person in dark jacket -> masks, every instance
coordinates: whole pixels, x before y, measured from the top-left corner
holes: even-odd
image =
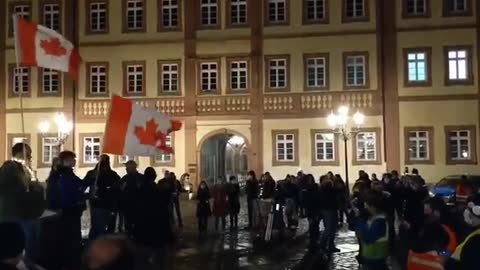
[[[108,155],[101,155],[100,160],[93,170],[90,170],[86,175],[84,179],[85,184],[90,188],[90,203],[91,225],[89,237],[92,240],[103,234],[115,232],[116,219],[117,215],[120,192],[120,178],[118,174],[110,168],[110,159]]]
[[[240,211],[240,203],[239,199],[240,195],[240,187],[237,180],[235,176],[230,176],[229,181],[229,182],[226,186],[227,199],[228,203],[228,211],[230,219],[230,230],[237,229],[238,229],[238,215]]]
[[[408,228],[414,232],[418,232],[418,229],[422,226],[423,218],[423,204],[424,200],[428,198],[428,190],[420,184],[422,183],[415,180],[415,176],[403,176],[407,179],[401,179],[408,182],[409,186],[405,189],[404,200],[404,205],[405,205],[403,217],[404,217],[404,223]]]
[[[264,175],[263,191],[262,198],[266,199],[270,199],[273,198],[273,195],[275,191],[276,182],[275,181],[272,177],[269,172],[266,172]]]
[[[70,151],[64,151],[59,154],[60,163],[54,176],[49,179],[47,187],[47,200],[49,209],[59,212],[59,224],[61,231],[57,233],[62,234],[61,243],[59,243],[63,248],[63,258],[66,263],[75,263],[78,255],[81,249],[81,217],[83,212],[86,208],[86,204],[85,186],[82,180],[74,173],[73,169],[76,163],[75,159],[76,155]]]
[[[337,192],[334,186],[334,184],[330,178],[324,175],[320,180],[320,194],[319,196],[321,201],[320,204],[321,209],[322,217],[324,221],[325,230],[322,235],[321,240],[321,248],[327,252],[332,253],[341,251],[336,248],[334,243],[337,226],[338,210],[339,209]]]
[[[175,173],[171,172],[169,174],[169,179],[172,183],[173,181],[174,188],[172,196],[172,200],[173,210],[174,210],[179,228],[182,228],[183,226],[181,211],[180,202],[180,193],[181,195],[183,189],[181,183],[176,177]]]
[[[206,234],[208,229],[208,219],[211,214],[210,201],[211,197],[209,189],[206,182],[202,181],[197,192],[197,213],[199,233],[202,234]]]
[[[305,214],[308,220],[309,224],[309,238],[310,242],[309,247],[310,250],[315,250],[318,244],[320,216],[320,201],[319,186],[315,182],[313,175],[309,174],[306,177],[306,191],[304,194],[305,210]]]
[[[339,174],[335,174],[333,182],[338,198],[338,207],[339,205],[338,212],[338,223],[339,227],[342,227],[344,223],[344,218],[347,208],[348,196],[348,192],[346,188],[346,185],[342,178]]]
[[[120,209],[124,216],[125,220],[125,227],[127,232],[131,237],[134,231],[137,213],[136,212],[135,204],[137,199],[139,187],[142,185],[144,176],[138,172],[137,168],[137,164],[134,160],[130,160],[125,164],[127,173],[121,180],[121,184],[123,188],[120,205]]]
[[[245,190],[247,198],[248,216],[248,220],[249,224],[247,228],[248,229],[253,228],[254,216],[255,215],[254,210],[254,206],[258,198],[259,190],[259,184],[254,171],[249,171],[247,175],[247,178]]]

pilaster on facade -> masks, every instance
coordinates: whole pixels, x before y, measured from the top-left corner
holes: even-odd
[[[7,133],[6,126],[6,98],[7,92],[5,87],[6,85],[6,59],[5,55],[6,51],[6,31],[7,25],[5,22],[1,22],[0,25],[0,85],[0,89],[4,89],[0,93],[0,153],[5,153],[0,155],[0,162],[3,162],[7,155],[6,142],[7,142],[6,133]],[[0,18],[7,18],[7,3],[0,3]]]

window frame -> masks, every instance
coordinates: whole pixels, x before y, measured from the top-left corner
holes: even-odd
[[[220,29],[222,24],[221,20],[222,18],[221,14],[222,10],[221,0],[215,0],[216,2],[216,6],[217,10],[216,15],[216,24],[207,24],[209,25],[203,24],[202,11],[202,5],[201,0],[198,1],[200,2],[198,5],[198,29],[202,30],[209,29]]]
[[[299,166],[299,130],[297,129],[291,129],[289,130],[271,130],[272,138],[272,165],[273,167],[282,166]],[[291,161],[281,161],[277,159],[277,136],[280,135],[289,135],[292,134],[293,136],[293,151],[294,159]]]
[[[8,15],[9,13],[8,20],[8,38],[12,38],[14,37],[13,28],[13,21],[11,18],[13,14],[13,12],[16,6],[28,6],[29,8],[29,18],[27,19],[31,20],[32,18],[33,13],[32,8],[32,1],[30,0],[25,0],[23,1],[12,1],[8,2]]]
[[[179,59],[174,59],[170,60],[158,60],[157,62],[158,74],[158,95],[161,96],[180,96],[182,93],[182,61]],[[173,64],[177,65],[177,91],[175,92],[170,92],[164,91],[163,85],[163,65],[175,65]]]
[[[109,62],[88,62],[85,64],[86,70],[86,78],[85,93],[86,97],[109,97]],[[92,93],[90,85],[91,83],[91,67],[95,67],[93,66],[105,66],[106,73],[105,76],[105,83],[106,89],[105,93]]]
[[[381,165],[382,163],[382,150],[381,152],[382,146],[382,137],[381,128],[358,128],[360,129],[355,129],[355,133],[352,139],[352,165]],[[358,145],[357,137],[359,133],[375,133],[375,149],[376,159],[374,160],[359,160],[357,154],[357,143]]]
[[[226,89],[227,94],[243,94],[248,93],[250,92],[251,84],[250,79],[251,81],[251,62],[249,58],[245,56],[246,57],[227,57],[226,61],[227,65],[227,85]],[[231,73],[232,69],[231,68],[231,64],[234,62],[246,62],[247,67],[246,76],[246,88],[244,89],[232,89],[231,84],[232,75]]]
[[[432,87],[432,47],[416,47],[414,48],[403,48],[404,74],[404,87]],[[425,53],[426,58],[425,63],[427,71],[426,77],[427,81],[409,81],[409,64],[408,55],[413,53]]]
[[[445,135],[446,157],[446,165],[453,165],[468,164],[472,165],[477,164],[477,138],[476,131],[477,127],[474,125],[464,125],[460,126],[445,126]],[[455,159],[451,156],[450,149],[450,140],[449,133],[455,131],[469,131],[469,141],[470,159]]]
[[[303,63],[304,69],[304,87],[305,91],[307,91],[328,90],[330,81],[329,76],[330,78],[329,66],[330,62],[329,61],[329,53],[318,53],[314,54],[304,54],[303,57],[304,65]],[[313,87],[308,85],[309,81],[308,76],[308,60],[313,58],[324,58],[325,64],[324,62],[325,69],[324,74],[325,72],[324,79],[325,83],[324,86],[313,86]]]
[[[126,156],[131,157],[127,155],[114,155],[112,156],[113,162],[113,167],[116,168],[121,168],[125,167],[124,163],[121,163],[119,160],[119,158],[123,156]],[[139,164],[139,160],[138,156],[134,156],[133,159],[129,159],[129,160],[133,160],[138,164]]]
[[[472,46],[468,45],[461,46],[444,46],[444,63],[445,81],[445,85],[447,86],[474,85],[473,70],[473,53]],[[467,61],[466,68],[467,74],[467,78],[463,80],[464,79],[450,79],[449,61],[450,61],[448,54],[453,50],[457,51],[461,50],[465,50],[467,55],[466,59]]]
[[[79,136],[80,141],[79,141],[81,152],[80,150],[80,155],[78,160],[78,164],[79,168],[84,168],[91,167],[95,166],[98,162],[98,161],[94,163],[86,163],[84,162],[85,156],[85,139],[88,138],[99,138],[100,140],[99,144],[100,149],[99,152],[100,152],[99,156],[102,155],[103,135],[103,133],[80,133]]]
[[[178,22],[177,26],[173,27],[165,27],[163,24],[163,0],[157,0],[157,4],[158,10],[157,9],[158,18],[157,31],[160,32],[171,32],[180,31],[183,29],[183,25],[182,21],[183,17],[182,10],[182,0],[177,0],[178,6],[178,12],[177,16]]]
[[[59,134],[53,133],[38,133],[37,136],[37,151],[38,155],[37,162],[37,168],[50,168],[52,164],[44,162],[43,157],[44,159],[43,145],[44,147],[43,143],[45,138],[57,138]],[[57,151],[60,152],[60,150],[58,146],[56,147],[58,147]],[[52,160],[55,156],[52,155]],[[52,146],[52,150],[54,146]]]
[[[170,153],[171,157],[170,161],[166,162],[160,162],[157,160],[155,155],[150,157],[150,165],[153,167],[175,167],[175,153]],[[174,133],[170,133],[169,135],[166,135],[171,137],[171,144],[174,149],[175,149],[175,138]]]
[[[466,11],[462,12],[453,12],[449,10],[448,9],[448,5],[447,1],[449,0],[443,0],[443,17],[456,17],[469,16],[473,16],[473,5],[472,0],[465,0],[466,2],[467,7]],[[480,3],[475,3],[478,4]]]
[[[93,35],[108,34],[109,32],[109,1],[111,0],[85,0],[85,31],[86,35]],[[106,20],[105,25],[105,29],[101,31],[94,31],[92,30],[90,6],[95,3],[105,3],[106,7],[105,14]]]
[[[122,20],[122,33],[139,33],[146,32],[147,15],[146,8],[146,1],[144,0],[122,0],[122,15],[123,13]],[[127,4],[128,1],[142,1],[143,3],[143,7],[142,28],[134,29],[129,29],[128,27]]]
[[[44,92],[44,82],[43,77],[45,70],[45,68],[39,68],[41,67],[37,68],[38,73],[38,78],[37,95],[40,97],[58,97],[62,96],[63,88],[63,74],[62,72],[50,69],[50,70],[58,75],[58,91],[56,92]]]
[[[285,26],[290,25],[290,0],[283,0],[285,3],[285,20],[280,22],[273,22],[269,20],[269,0],[264,0],[264,25],[265,27],[272,26]],[[277,0],[273,0],[275,1]]]
[[[425,12],[422,14],[412,14],[408,13],[408,4],[407,4],[409,0],[403,0],[402,3],[402,18],[404,19],[423,18],[430,18],[431,16],[431,5],[430,0],[423,0],[425,4]]]
[[[367,51],[360,51],[356,52],[344,52],[343,55],[343,86],[345,90],[358,89],[369,89],[370,87],[370,75],[369,56],[369,52]],[[364,77],[365,75],[364,81],[364,85],[349,85],[347,84],[348,80],[347,75],[348,77],[347,66],[347,61],[349,57],[357,57],[359,56],[363,56],[365,60],[364,71]]]
[[[63,5],[62,1],[58,0],[40,0],[39,5],[39,20],[40,24],[45,26],[50,27],[46,25],[45,19],[45,15],[44,6],[46,5],[53,4],[57,4],[59,8],[59,30],[54,30],[59,33],[63,33],[64,26],[63,23],[63,13],[64,13],[63,9]]]
[[[328,24],[330,20],[329,15],[329,0],[322,0],[324,3],[324,18],[320,19],[310,20],[308,18],[308,9],[307,2],[310,0],[302,0],[303,4],[303,9],[302,7],[303,13],[303,23],[304,25],[319,24]]]
[[[15,64],[9,64],[8,67],[8,86],[8,97],[10,98],[14,98],[19,97],[20,93],[15,93],[14,90],[14,82],[15,70],[18,66]],[[32,74],[31,69],[33,68],[26,66],[19,66],[19,68],[25,68],[29,71],[27,71],[28,77],[28,88],[26,93],[22,92],[22,97],[31,97],[32,95]]]
[[[291,82],[290,60],[290,55],[284,54],[286,55],[266,55],[264,59],[265,70],[264,74],[265,82],[264,88],[265,86],[265,92],[290,92]],[[271,88],[270,85],[270,67],[269,63],[273,60],[285,60],[286,62],[286,70],[285,74],[286,78],[286,82],[285,87],[281,88]]]
[[[232,10],[232,1],[234,0],[226,0],[226,6],[225,10],[226,18],[226,22],[225,24],[227,28],[244,28],[249,27],[250,23],[249,22],[249,0],[244,0],[246,5],[246,19],[245,23],[232,23],[231,8]]]
[[[126,97],[141,97],[146,96],[146,73],[147,75],[146,68],[146,61],[124,61],[122,62],[123,70],[123,95]],[[142,92],[138,92],[132,93],[133,92],[128,92],[128,67],[130,66],[141,66],[143,67],[142,78]]]
[[[362,22],[366,22],[370,21],[370,19],[369,0],[361,0],[364,4],[365,13],[364,16],[359,17],[355,17],[351,18],[347,16],[347,1],[349,0],[342,0],[342,23]],[[359,1],[357,0],[352,0],[355,1]]]
[[[434,126],[423,127],[419,126],[420,127],[404,127],[404,159],[406,165],[421,164],[431,164],[429,165],[435,164],[435,157],[434,140],[435,136],[434,131]],[[411,159],[409,152],[409,146],[410,138],[409,134],[413,132],[427,132],[427,136],[428,158],[423,160],[419,159]]]
[[[197,94],[200,95],[217,95],[221,94],[222,90],[222,83],[221,78],[222,80],[221,73],[222,69],[221,64],[221,59],[219,58],[202,58],[198,60],[197,65]],[[217,65],[217,88],[207,92],[202,89],[202,70],[201,66],[206,63],[216,63]]]
[[[5,154],[6,154],[6,158],[7,160],[11,159],[12,155],[12,153],[13,141],[18,138],[24,138],[23,142],[29,144],[31,147],[31,142],[32,142],[30,133],[8,133],[6,134],[7,140],[7,150]],[[35,153],[32,153],[32,157],[35,161]]]
[[[340,164],[339,151],[339,134],[334,132],[332,129],[311,129],[310,131],[311,143],[311,165],[314,166],[339,166]],[[333,142],[333,153],[334,159],[332,160],[324,160],[326,161],[317,160],[317,144],[316,135],[318,134],[332,134],[334,135]]]

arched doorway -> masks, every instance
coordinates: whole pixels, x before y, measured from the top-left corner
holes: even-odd
[[[229,179],[230,176],[236,176],[240,184],[244,184],[249,166],[248,161],[248,141],[239,133],[227,130],[222,130],[220,131],[211,133],[199,144],[199,167],[200,169],[199,180],[203,180],[207,181],[208,185],[213,185],[220,179]]]

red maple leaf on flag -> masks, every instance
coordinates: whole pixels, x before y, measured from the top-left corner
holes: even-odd
[[[146,122],[146,127],[142,127],[136,126],[135,129],[135,135],[139,140],[141,144],[153,146],[162,151],[169,153],[173,153],[173,148],[166,145],[167,138],[165,134],[159,131],[157,131],[158,125],[153,118]]]
[[[60,56],[66,55],[67,51],[64,47],[62,47],[58,38],[52,38],[48,40],[41,40],[40,45],[47,55]]]

